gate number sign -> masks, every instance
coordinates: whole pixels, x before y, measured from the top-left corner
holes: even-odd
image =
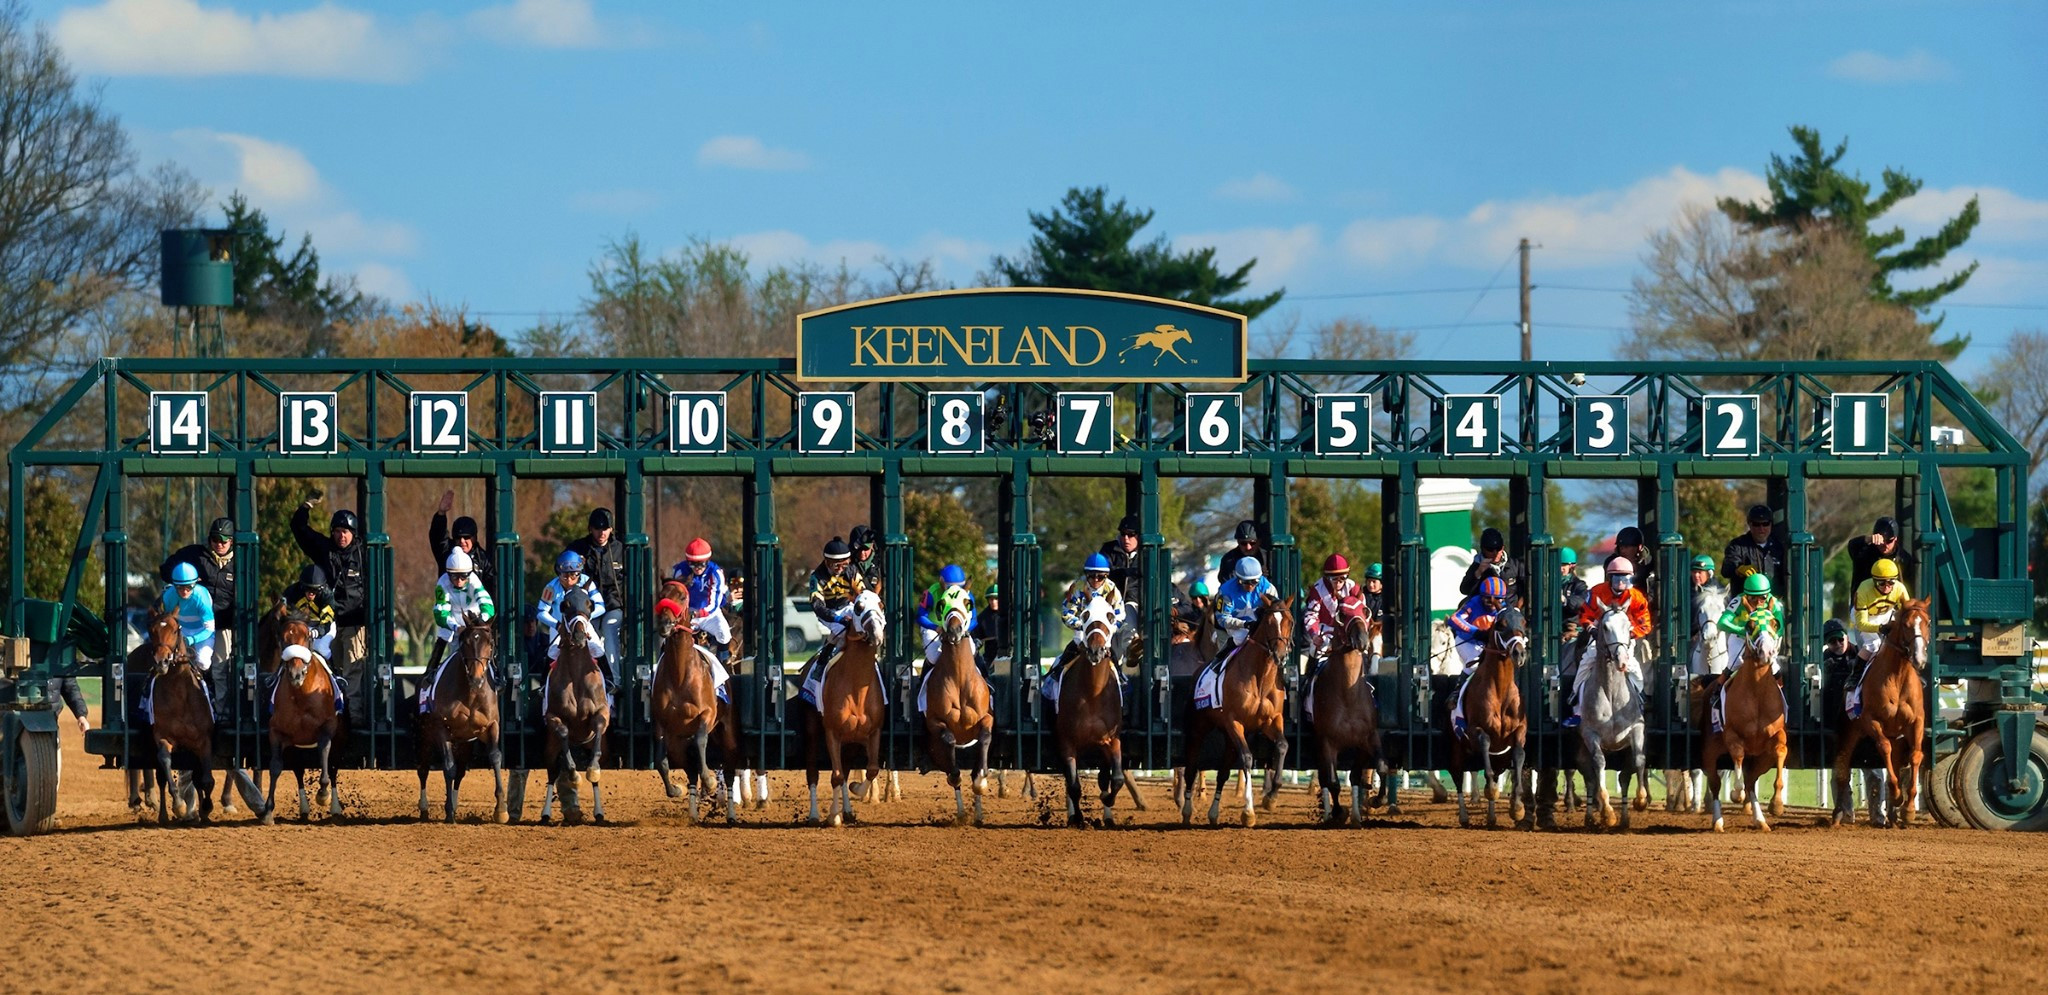
[[[1838,393],[1831,396],[1830,411],[1830,452],[1835,455],[1883,455],[1889,451],[1888,424],[1888,395],[1879,393]]]
[[[414,453],[433,454],[459,454],[467,451],[467,393],[462,391],[415,391],[410,394],[409,447]]]
[[[669,394],[669,421],[670,451],[679,454],[722,454],[727,450],[726,427],[726,394],[722,392],[675,391]]]
[[[150,450],[151,454],[180,455],[204,454],[207,450],[208,434],[208,395],[204,392],[152,392],[150,396]]]
[[[1574,453],[1581,455],[1604,456],[1626,456],[1629,452],[1630,398],[1625,395],[1586,395],[1574,397]]]
[[[1367,455],[1371,453],[1370,415],[1375,401],[1375,394],[1317,394],[1315,401],[1315,422],[1314,441],[1317,455]]]
[[[1056,418],[1057,436],[1057,451],[1062,454],[1110,454],[1114,448],[1114,400],[1111,392],[1060,392],[1057,396]]]
[[[927,451],[937,454],[981,454],[984,450],[983,395],[979,392],[945,392],[935,391],[928,394],[927,413]]]
[[[855,450],[855,395],[850,392],[802,392],[797,395],[797,450],[809,454],[852,454]]]
[[[338,452],[337,394],[333,392],[279,392],[279,453],[286,455],[331,455]]]
[[[595,392],[542,392],[538,394],[539,414],[539,452],[555,454],[585,454],[598,452]]]
[[[1759,399],[1757,395],[1706,395],[1701,398],[1700,417],[1700,454],[1709,457],[1757,457],[1760,452]]]
[[[1234,455],[1243,452],[1242,396],[1237,392],[1217,393],[1190,393],[1186,395],[1185,451],[1197,455]]]
[[[1444,396],[1444,453],[1449,456],[1498,456],[1502,451],[1500,396],[1496,395],[1464,395],[1453,394]]]

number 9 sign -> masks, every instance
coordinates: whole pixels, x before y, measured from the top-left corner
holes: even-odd
[[[927,413],[927,451],[937,454],[981,454],[984,450],[983,423],[983,395],[979,392],[947,392],[935,391],[928,394]]]
[[[1574,397],[1574,416],[1573,451],[1579,455],[1602,456],[1627,456],[1630,450],[1629,426],[1630,398],[1625,395],[1588,395]]]
[[[797,396],[797,451],[808,454],[852,454],[855,450],[855,395],[851,392],[802,392]]]

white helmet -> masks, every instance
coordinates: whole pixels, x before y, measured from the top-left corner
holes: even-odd
[[[445,571],[450,574],[463,573],[469,573],[474,569],[472,560],[466,552],[458,548],[451,551],[446,559],[444,566]]]

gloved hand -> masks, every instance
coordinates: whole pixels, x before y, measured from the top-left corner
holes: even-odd
[[[1226,615],[1220,620],[1220,624],[1226,629],[1235,630],[1247,628],[1249,624],[1246,620],[1235,616]]]

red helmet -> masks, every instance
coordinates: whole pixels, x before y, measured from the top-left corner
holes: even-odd
[[[685,559],[691,562],[706,562],[712,557],[712,550],[708,541],[700,537],[694,539],[686,546]]]
[[[1348,573],[1349,569],[1348,561],[1340,554],[1332,554],[1326,560],[1322,569],[1325,574],[1333,574]]]

